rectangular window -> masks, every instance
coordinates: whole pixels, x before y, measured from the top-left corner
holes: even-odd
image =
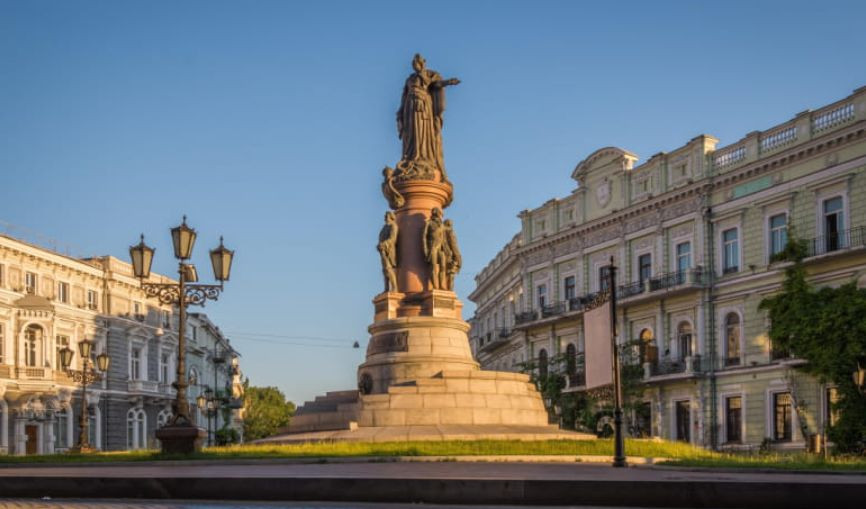
[[[564,279],[564,297],[566,300],[571,299],[576,297],[576,283],[575,276],[569,276]]]
[[[771,256],[780,253],[784,250],[787,243],[787,214],[784,213],[775,215],[769,218],[770,252]]]
[[[690,442],[691,417],[690,402],[688,401],[676,401],[675,406],[676,434],[676,440],[686,442]]]
[[[739,269],[739,256],[738,233],[736,227],[722,232],[723,246],[723,273],[727,274],[728,273],[737,272]]]
[[[169,382],[169,370],[170,356],[166,353],[162,353],[160,357],[160,382],[165,384]]]
[[[740,443],[742,439],[742,398],[739,396],[725,398],[725,416],[726,438],[726,443]]]
[[[651,254],[644,254],[639,256],[638,261],[638,268],[639,280],[642,285],[652,277],[652,271]]]
[[[95,310],[98,308],[98,295],[96,291],[92,290],[87,290],[87,305],[88,309]]]
[[[133,310],[134,318],[140,321],[143,320],[144,316],[143,310],[143,306],[141,302],[134,302],[133,305]]]
[[[130,380],[141,380],[141,355],[142,353],[140,348],[132,348],[130,356]]]
[[[25,272],[25,287],[26,293],[31,294],[35,294],[37,289],[37,275],[32,272]]]
[[[198,328],[194,326],[192,328],[192,333],[191,337],[193,341],[197,341],[198,339]]]
[[[773,419],[774,432],[773,437],[776,441],[792,441],[792,400],[791,395],[788,391],[783,393],[777,393],[773,395],[774,410]]]
[[[162,316],[162,327],[165,328],[169,328],[171,325],[171,311],[166,310],[162,310],[161,314]]]
[[[69,303],[69,287],[68,283],[64,282],[58,282],[57,300],[62,303]]]
[[[845,247],[842,236],[844,228],[843,215],[843,201],[841,197],[834,197],[823,202],[824,226],[825,249],[828,253]]]
[[[537,287],[537,300],[539,309],[543,309],[546,304],[546,297],[547,289],[546,284],[542,284]]]
[[[54,431],[55,439],[55,449],[64,449],[69,447],[67,430],[68,432],[68,411],[64,409],[55,413]]]
[[[610,286],[610,271],[609,266],[604,266],[599,268],[599,286],[598,284],[599,291],[603,292],[608,290]]]
[[[677,244],[676,249],[676,270],[679,272],[684,272],[691,268],[691,243],[688,241]]]
[[[63,368],[60,355],[60,351],[68,347],[70,343],[69,336],[63,335],[56,335],[56,343],[55,364],[54,369],[59,370]]]

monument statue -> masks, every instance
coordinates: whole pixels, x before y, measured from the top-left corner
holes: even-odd
[[[385,223],[380,231],[377,248],[380,254],[386,292],[393,291],[397,291],[396,266],[397,268],[397,246],[398,228],[394,212],[388,211],[385,215]]]
[[[426,221],[422,237],[424,253],[425,259],[430,266],[430,281],[432,289],[442,290],[447,289],[447,276],[448,258],[446,228],[442,221],[442,211],[439,207],[431,210],[431,217]]]
[[[445,230],[447,253],[446,286],[444,289],[454,291],[454,280],[462,265],[462,257],[459,250],[457,242],[456,233],[454,229],[452,220],[449,219],[444,222]]]
[[[384,180],[382,184],[382,191],[390,207],[395,210],[401,208],[405,203],[405,199],[395,186],[394,169],[387,166],[383,169],[383,174]]]
[[[397,166],[397,177],[404,180],[438,180],[445,182],[449,181],[445,172],[441,134],[445,104],[445,87],[460,84],[457,78],[445,79],[437,72],[426,68],[426,62],[420,54],[415,54],[412,65],[415,72],[408,77],[404,86],[400,107],[397,113],[397,127],[399,137],[402,141],[402,157]]]

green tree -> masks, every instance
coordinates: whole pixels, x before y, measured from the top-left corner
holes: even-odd
[[[857,288],[854,281],[836,288],[825,287],[816,289],[808,283],[802,260],[806,255],[803,242],[791,238],[782,258],[793,263],[786,270],[781,292],[762,301],[759,308],[767,311],[771,322],[769,334],[773,347],[782,349],[809,362],[801,368],[824,382],[831,382],[836,385],[840,398],[834,409],[839,412],[839,419],[829,431],[829,436],[841,453],[863,452],[866,445],[866,398],[853,383],[852,375],[857,366],[857,360],[866,356],[866,290]]]
[[[291,417],[295,411],[295,405],[291,401],[287,401],[284,394],[277,387],[259,387],[249,386],[249,379],[244,381],[245,391],[244,433],[246,440],[253,440],[273,435],[280,429],[288,426]]]

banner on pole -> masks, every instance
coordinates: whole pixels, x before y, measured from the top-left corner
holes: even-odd
[[[584,313],[586,388],[588,390],[613,384],[613,369],[612,362],[610,301]]]

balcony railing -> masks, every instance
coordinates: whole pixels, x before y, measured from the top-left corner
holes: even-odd
[[[645,286],[645,281],[637,281],[631,283],[619,286],[619,293],[618,297],[624,299],[636,295],[643,293]]]
[[[520,324],[527,323],[536,320],[537,314],[535,311],[527,311],[519,313],[515,316],[515,323]]]
[[[542,318],[545,318],[561,314],[565,312],[565,303],[563,302],[547,305],[542,308],[541,314]]]
[[[128,388],[129,392],[138,393],[154,393],[158,392],[158,383],[154,381],[142,380],[130,380],[128,383]]]
[[[511,329],[507,328],[501,328],[499,329],[498,330],[498,337],[501,338],[507,338],[511,335],[512,331]]]
[[[665,360],[651,364],[651,372],[652,376],[658,376],[672,374],[682,373],[686,372],[686,359],[681,359],[679,360]]]
[[[837,251],[853,248],[866,247],[866,227],[861,226],[829,235],[819,236],[807,241],[807,257],[817,256]]]

